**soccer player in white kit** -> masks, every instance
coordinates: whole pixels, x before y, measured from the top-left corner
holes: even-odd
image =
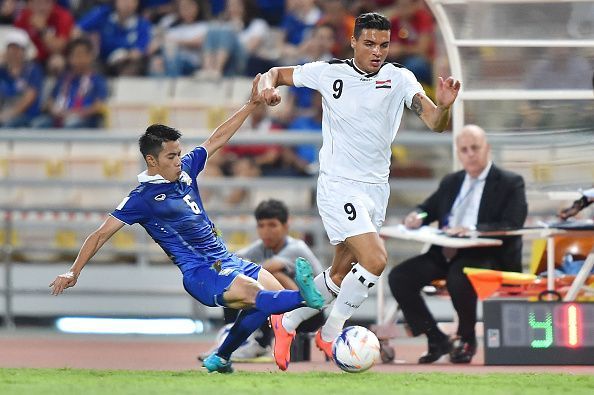
[[[432,131],[442,132],[448,124],[451,107],[460,89],[460,82],[453,78],[439,79],[436,92],[436,104],[426,96],[422,87],[411,72],[398,64],[385,63],[390,41],[390,21],[378,13],[366,13],[357,17],[351,43],[354,53],[354,59],[307,63],[301,66],[272,68],[260,79],[260,89],[267,105],[277,105],[281,99],[277,86],[284,85],[304,86],[319,91],[322,96],[323,117],[322,122],[323,143],[319,155],[320,171],[317,189],[317,205],[324,226],[335,252],[331,268],[315,278],[316,285],[324,297],[327,306],[336,298],[325,324],[316,335],[315,343],[330,359],[332,352],[332,343],[342,329],[346,321],[368,296],[369,289],[377,282],[387,263],[387,253],[378,233],[384,221],[390,190],[388,181],[392,143],[399,128],[405,105],[415,112]],[[290,345],[300,322],[317,313],[314,309],[301,308],[272,321],[276,341],[274,351],[276,362],[280,369],[287,370],[290,358]]]

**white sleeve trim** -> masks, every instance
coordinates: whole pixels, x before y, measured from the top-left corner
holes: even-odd
[[[132,226],[132,225],[115,216],[111,213],[109,213],[110,216],[119,221],[125,224],[125,225]]]

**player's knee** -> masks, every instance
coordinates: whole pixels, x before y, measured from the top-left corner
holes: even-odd
[[[387,252],[383,249],[379,249],[369,254],[364,262],[360,262],[368,271],[376,275],[380,275],[386,267],[387,263]]]
[[[245,286],[245,292],[243,301],[246,305],[253,306],[255,305],[256,301],[257,294],[259,293],[261,289],[262,288],[258,286],[258,284],[254,282],[255,283],[250,283]]]
[[[240,308],[249,308],[254,306],[257,294],[261,290],[261,286],[255,281],[247,278],[243,278],[239,276],[235,281],[233,288],[232,299],[234,299],[235,303],[243,307]]]

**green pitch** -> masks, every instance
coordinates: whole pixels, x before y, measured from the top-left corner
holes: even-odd
[[[109,371],[66,369],[0,369],[0,394],[6,395],[97,394],[117,395],[124,394],[161,395],[176,394],[236,395],[251,394],[302,395],[363,394],[378,395],[389,394],[486,395],[497,394],[508,395],[585,394],[590,395],[594,393],[594,377],[588,376],[553,374],[482,374],[471,375],[436,373],[427,374],[395,373],[375,373],[369,372],[361,374],[333,373],[251,373],[243,372],[230,375],[209,374],[199,371],[171,372],[163,371]]]

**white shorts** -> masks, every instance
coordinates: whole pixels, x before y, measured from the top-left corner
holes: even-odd
[[[366,183],[320,174],[317,187],[317,205],[325,229],[332,245],[337,245],[349,237],[372,232],[378,232],[385,220],[386,210],[390,192],[389,183],[379,184]]]

